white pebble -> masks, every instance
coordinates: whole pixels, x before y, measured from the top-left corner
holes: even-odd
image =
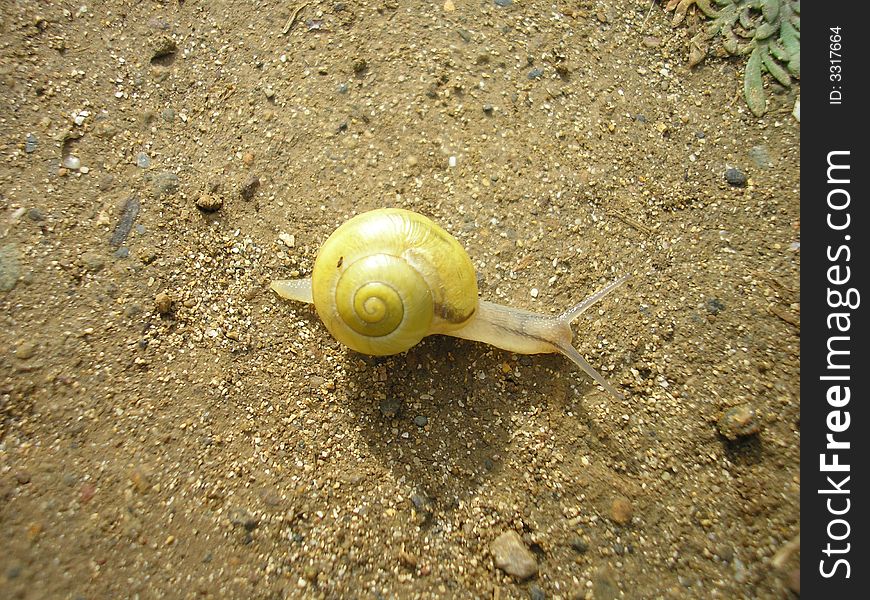
[[[456,166],[457,164],[457,157],[455,156],[450,156],[448,160],[448,166],[452,168]]]
[[[533,298],[537,298],[539,295],[539,290],[536,288],[532,288],[530,292],[530,293]]]
[[[64,157],[62,163],[63,167],[68,169],[75,170],[79,169],[81,165],[81,161],[77,156],[69,155]]]
[[[295,236],[290,234],[285,233],[281,233],[278,238],[286,247],[291,248],[295,246]]]

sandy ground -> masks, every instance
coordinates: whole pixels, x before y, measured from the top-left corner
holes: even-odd
[[[0,526],[0,595],[4,598],[795,598],[799,552],[787,544],[799,534],[799,262],[799,124],[791,115],[798,89],[769,88],[769,114],[754,119],[743,101],[741,62],[713,57],[690,71],[686,61],[697,18],[675,30],[660,5],[645,0],[469,2],[107,1],[87,3],[3,0],[0,15]],[[353,214],[381,206],[402,206],[428,215],[461,240],[478,271],[481,298],[554,314],[624,273],[633,279],[577,322],[575,344],[626,397],[616,401],[560,355],[519,356],[477,343],[435,335],[403,355],[373,359],[335,343],[310,307],[282,301],[267,289],[270,280],[309,275],[320,242]]]

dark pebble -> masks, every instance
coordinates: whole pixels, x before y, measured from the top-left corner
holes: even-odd
[[[257,528],[260,522],[259,518],[244,509],[232,509],[229,514],[230,522],[235,526],[242,526],[246,531],[250,532]]]
[[[419,415],[414,418],[414,423],[419,427],[425,427],[428,423],[428,419],[427,417],[422,415]]]
[[[44,217],[40,210],[34,207],[28,210],[27,214],[30,219],[35,222],[40,222],[44,220]]]
[[[588,551],[589,547],[588,543],[584,539],[579,536],[577,536],[571,540],[570,544],[573,549],[578,553],[582,554]]]
[[[483,112],[488,115],[492,114],[494,109],[493,105],[489,104],[484,104],[483,108]]]
[[[38,144],[38,141],[36,137],[33,133],[28,133],[25,139],[25,153],[31,153],[35,151]]]
[[[531,584],[528,589],[529,595],[530,600],[546,600],[546,595],[543,589],[539,585],[535,584]]]
[[[242,185],[240,188],[240,194],[243,199],[248,200],[252,199],[260,185],[260,179],[255,175],[251,175]]]
[[[495,4],[500,7],[507,7],[511,5],[513,0],[495,0]]]
[[[635,119],[636,121],[642,123],[647,123],[648,120],[645,115],[641,114],[636,114]]]
[[[725,309],[725,306],[723,302],[717,298],[708,299],[705,303],[705,306],[708,313],[715,316]]]
[[[529,71],[528,75],[528,79],[537,79],[543,76],[544,70],[539,67],[535,67]]]
[[[125,259],[129,257],[129,248],[122,246],[116,250],[113,254],[114,257],[120,259]]]
[[[401,402],[397,398],[391,397],[380,402],[379,408],[384,417],[393,418],[397,416],[401,407]]]
[[[747,176],[743,172],[736,168],[732,167],[725,170],[725,178],[728,183],[733,186],[741,187],[746,185],[747,181]]]
[[[117,247],[121,245],[126,239],[132,229],[141,207],[139,200],[136,196],[130,196],[125,202],[122,208],[117,225],[109,241],[110,245]]]

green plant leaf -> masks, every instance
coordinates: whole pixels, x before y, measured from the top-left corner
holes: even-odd
[[[799,52],[791,58],[787,64],[788,71],[798,79],[800,79],[800,54]]]
[[[800,53],[800,41],[798,32],[794,28],[788,21],[781,22],[779,39],[789,56],[793,56]]]
[[[768,38],[772,35],[778,31],[779,27],[775,24],[764,22],[757,28],[754,37],[758,40],[762,40]]]
[[[769,23],[775,22],[780,12],[780,5],[779,0],[765,0],[762,6],[762,13],[766,21]]]
[[[791,83],[791,78],[787,70],[778,64],[769,52],[767,44],[759,45],[761,60],[766,70],[780,83],[786,87],[790,87]]]
[[[744,83],[744,93],[745,99],[752,113],[757,117],[762,116],[766,111],[766,99],[763,87],[762,72],[761,73],[762,61],[760,47],[756,47],[751,54],[745,68]]]

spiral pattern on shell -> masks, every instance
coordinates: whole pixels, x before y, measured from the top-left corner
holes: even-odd
[[[348,221],[336,230],[319,250],[312,275],[312,288],[315,307],[321,319],[334,337],[356,351],[374,355],[388,355],[404,351],[418,343],[425,336],[455,329],[470,318],[477,306],[476,277],[469,258],[456,240],[445,231],[423,216],[400,209],[382,209],[362,214]]]

